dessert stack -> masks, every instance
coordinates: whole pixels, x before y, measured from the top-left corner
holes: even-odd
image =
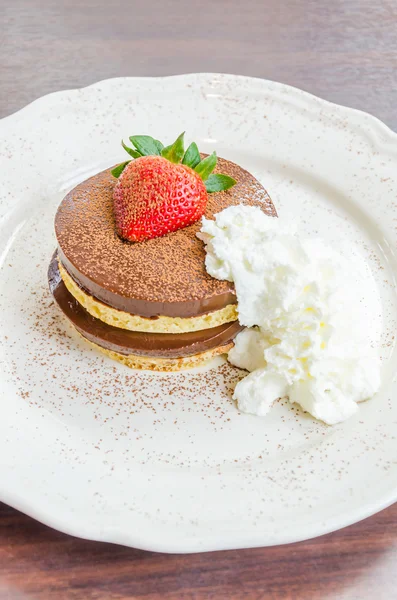
[[[200,154],[194,142],[185,151],[183,133],[172,145],[165,147],[157,140],[149,136],[131,136],[131,147],[122,144],[132,159],[100,173],[78,185],[61,202],[55,218],[55,229],[58,246],[49,266],[49,282],[52,293],[61,310],[81,335],[100,351],[132,368],[171,371],[197,366],[231,349],[235,337],[243,328],[239,325],[234,287],[231,282],[214,279],[206,272],[204,243],[195,237],[201,226],[201,217],[211,218],[226,207],[239,204],[259,206],[269,215],[276,216],[276,211],[266,191],[253,176],[233,162],[210,155]]]

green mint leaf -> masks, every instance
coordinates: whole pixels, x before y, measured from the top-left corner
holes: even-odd
[[[168,160],[173,163],[179,163],[182,159],[184,155],[184,132],[179,135],[175,142],[172,145],[168,146],[162,150],[161,155]]]
[[[131,142],[141,155],[149,156],[147,155],[160,155],[158,144],[159,142],[155,140],[150,136],[142,135],[134,136],[129,137]]]
[[[186,151],[181,163],[192,168],[193,169],[200,163],[201,159],[199,151],[196,143],[194,142],[190,144],[190,145]]]
[[[212,193],[217,192],[224,191],[231,188],[236,184],[236,180],[226,175],[220,174],[211,174],[205,182],[205,186],[208,193]]]
[[[142,156],[143,155],[139,152],[133,149],[126,146],[122,140],[122,146],[126,151],[128,154],[134,158],[138,158]]]
[[[111,172],[114,177],[117,178],[119,177],[125,168],[131,161],[129,160],[115,167]]]
[[[206,181],[214,169],[216,165],[217,161],[217,157],[214,151],[213,153],[204,159],[196,166],[195,170],[200,176],[204,181]]]

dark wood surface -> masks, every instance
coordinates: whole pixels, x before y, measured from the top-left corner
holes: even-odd
[[[204,0],[194,3],[183,0],[112,0],[3,0],[0,5],[0,116],[6,116],[38,97],[52,91],[82,86],[104,78],[129,75],[161,75],[200,71],[232,72],[274,79],[300,87],[330,100],[371,112],[397,130],[397,1],[365,0]],[[56,532],[5,506],[0,504],[0,599],[139,598],[197,599],[214,598],[368,600],[390,600],[397,597],[397,505],[357,525],[312,541],[283,547],[181,556],[168,556],[80,540]]]
[[[263,600],[394,600],[397,596],[397,510],[390,508],[367,520],[344,530],[303,543],[270,548],[185,555],[170,555],[151,553],[113,545],[79,540],[54,531],[4,505],[0,511],[0,597],[12,600],[53,599],[101,599],[105,600],[131,598],[177,600],[211,599],[216,600],[242,599]]]

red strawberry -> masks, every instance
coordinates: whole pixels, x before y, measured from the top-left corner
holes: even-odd
[[[204,182],[198,174],[191,168],[181,164],[174,164],[160,156],[145,156],[132,161],[124,170],[115,187],[113,196],[114,202],[114,210],[117,232],[123,238],[135,242],[161,236],[189,225],[201,218],[205,211],[208,197]]]
[[[148,136],[134,136],[129,138],[137,150],[123,146],[136,160],[124,163],[115,168],[112,172],[115,177],[119,177],[114,189],[113,196],[114,212],[117,232],[122,238],[133,242],[137,242],[161,236],[192,224],[201,218],[205,211],[208,197],[207,193],[228,189],[237,182],[226,175],[211,175],[217,161],[215,153],[202,160],[196,144],[191,144],[185,153],[183,143],[183,133],[173,145],[164,148],[160,142]]]

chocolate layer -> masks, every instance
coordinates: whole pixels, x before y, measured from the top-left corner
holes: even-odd
[[[179,358],[193,355],[225,345],[231,342],[234,338],[243,328],[237,321],[207,330],[181,334],[169,334],[133,332],[108,325],[100,320],[93,317],[82,307],[68,291],[60,276],[57,258],[55,253],[50,264],[48,275],[50,289],[58,305],[66,316],[80,333],[89,340],[107,349],[126,355],[132,354],[146,356],[168,358]]]
[[[217,280],[208,275],[205,269],[205,255],[204,244],[195,237],[201,226],[200,222],[160,238],[138,243],[125,242],[116,235],[113,214],[112,193],[116,181],[108,170],[85,181],[71,191],[62,201],[55,219],[55,227],[61,261],[76,282],[98,299],[114,308],[144,317],[167,316],[188,318],[221,309],[228,305],[236,302],[233,283]],[[230,205],[243,204],[260,206],[268,215],[277,216],[270,198],[260,183],[244,169],[229,161],[218,159],[217,170],[235,178],[239,183],[228,191],[210,194],[205,217],[209,218]]]

